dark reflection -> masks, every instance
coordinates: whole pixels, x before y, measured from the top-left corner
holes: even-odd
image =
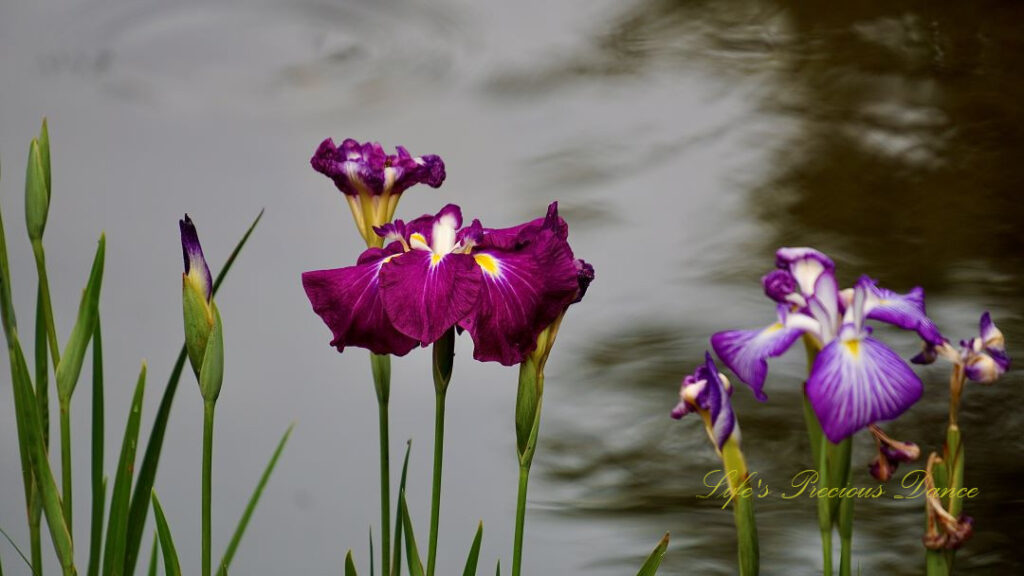
[[[743,273],[714,275],[708,282],[740,283],[758,292],[755,279],[771,265],[770,254],[778,245],[814,245],[836,256],[844,285],[864,270],[900,290],[917,284],[974,315],[998,302],[1011,356],[1021,357],[1024,254],[1024,183],[1017,161],[1024,156],[1024,117],[1018,96],[1024,92],[1024,38],[1018,29],[1024,6],[994,1],[977,4],[859,2],[847,4],[742,0],[719,2],[643,1],[594,34],[587,49],[543,69],[502,75],[490,85],[502,94],[544,92],[589,79],[630,79],[697,66],[725,77],[756,78],[762,83],[754,93],[762,114],[781,120],[784,128],[754,144],[772,149],[771,169],[748,183],[750,212],[770,230],[748,254],[736,254],[728,266]],[[564,513],[588,518],[641,519],[673,531],[674,544],[665,564],[668,573],[731,574],[735,552],[732,514],[697,496],[707,491],[701,478],[719,464],[698,420],[673,423],[668,417],[679,379],[702,357],[707,335],[727,325],[647,326],[593,340],[581,361],[587,372],[573,398],[598,397],[579,414],[560,412],[546,435],[540,457],[549,478],[569,491]],[[971,386],[960,420],[967,437],[967,484],[980,489],[981,497],[965,504],[978,530],[958,556],[958,569],[965,573],[1023,573],[1024,561],[1013,546],[1024,534],[1017,520],[1024,512],[1018,482],[1024,472],[1022,419],[1013,407],[1022,380],[1012,372],[993,387]],[[773,489],[785,489],[794,474],[810,466],[800,405],[801,354],[797,351],[772,364],[768,404],[758,404],[741,384],[734,397],[749,463]],[[856,503],[855,560],[866,574],[918,575],[923,572],[923,502],[883,498]],[[815,574],[820,554],[813,501],[772,497],[757,502],[765,573]],[[922,445],[923,461],[900,469],[888,492],[903,493],[897,481],[941,448],[947,412],[947,365],[925,369],[926,397],[898,421],[884,426],[897,436]],[[866,433],[855,442],[855,485],[875,486],[866,469],[874,446]],[[634,559],[606,558],[595,562],[628,567]],[[752,313],[751,327],[765,317]],[[953,341],[971,334],[948,334]]]

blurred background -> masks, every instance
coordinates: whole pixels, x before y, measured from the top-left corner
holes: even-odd
[[[1024,155],[1024,41],[1020,3],[602,0],[492,2],[365,0],[44,0],[0,3],[0,186],[19,313],[28,321],[34,308],[35,273],[23,220],[23,164],[42,115],[50,119],[54,189],[46,238],[59,332],[67,339],[99,231],[108,233],[107,271],[102,302],[107,376],[107,467],[113,468],[140,359],[150,362],[142,433],[147,433],[181,339],[179,217],[191,214],[215,272],[261,207],[267,213],[218,298],[226,333],[227,371],[218,411],[214,477],[214,550],[222,550],[277,439],[291,421],[297,426],[233,565],[234,574],[337,574],[349,547],[367,571],[367,530],[379,528],[375,400],[365,351],[334,352],[299,283],[301,271],[351,264],[363,246],[339,192],[307,162],[323,137],[374,140],[444,157],[449,177],[440,191],[417,187],[406,193],[397,214],[408,219],[453,201],[489,226],[506,226],[543,214],[548,201],[559,200],[576,254],[594,263],[598,276],[585,301],[570,311],[550,362],[540,446],[530,489],[525,571],[532,574],[632,574],[665,530],[673,535],[661,574],[732,575],[735,555],[732,514],[699,497],[703,475],[718,465],[699,420],[670,421],[680,379],[702,356],[713,331],[766,325],[774,315],[758,284],[779,245],[813,245],[835,257],[843,285],[865,272],[899,292],[924,285],[931,315],[951,340],[974,336],[981,311],[991,310],[1015,358],[1024,357],[1024,203],[1020,162]],[[510,561],[517,472],[512,415],[517,371],[471,361],[471,341],[460,337],[449,401],[439,574],[460,571],[478,520],[485,522],[482,562]],[[965,506],[977,531],[958,557],[959,574],[1022,574],[1022,378],[1013,371],[992,387],[970,386],[960,417],[967,444],[967,483],[982,495]],[[797,351],[774,362],[762,405],[742,386],[734,395],[750,467],[778,489],[810,464],[799,400],[804,355]],[[188,574],[198,572],[202,403],[188,373],[177,395],[157,485]],[[428,518],[433,397],[427,352],[419,350],[393,363],[392,464],[412,437],[409,501],[424,542]],[[863,574],[923,574],[923,502],[882,499],[856,503],[855,563]],[[820,548],[813,501],[757,501],[764,574],[819,574]],[[6,375],[0,388],[0,525],[28,550],[12,399]],[[886,430],[929,451],[941,448],[947,407],[947,366],[923,368],[926,397]],[[76,518],[87,518],[89,397],[79,392],[74,403]],[[855,437],[855,485],[874,485],[865,469],[875,449],[869,434]],[[910,334],[878,329],[907,358],[918,350]],[[8,573],[28,574],[6,542],[1,545]],[[77,541],[87,542],[87,522],[77,521]]]

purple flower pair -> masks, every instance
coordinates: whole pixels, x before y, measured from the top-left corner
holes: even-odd
[[[464,228],[461,208],[450,203],[434,215],[425,215],[408,222],[399,220],[372,227],[380,247],[370,246],[352,267],[304,272],[303,285],[313,307],[335,335],[331,343],[341,352],[347,346],[364,347],[377,354],[405,355],[418,345],[428,346],[454,327],[470,332],[475,343],[475,359],[517,365],[536,348],[537,336],[583,295],[593,275],[593,267],[575,258],[567,241],[568,225],[557,214],[557,203],[551,203],[546,216],[511,228],[485,229],[477,219]],[[383,190],[394,194],[419,181],[438,186],[444,177],[443,162],[434,155],[415,159],[400,147],[398,156],[381,160],[380,146],[347,140],[338,150],[327,140],[312,161],[315,168],[332,176],[345,195],[374,195]]]
[[[838,291],[833,262],[819,251],[809,248],[782,248],[777,253],[777,269],[763,277],[765,293],[777,303],[777,322],[763,329],[719,332],[712,337],[712,346],[720,358],[744,382],[749,385],[760,400],[766,400],[763,388],[767,373],[767,359],[781,355],[801,336],[808,337],[818,351],[806,385],[806,393],[828,439],[835,444],[874,422],[896,418],[919,399],[923,391],[922,382],[901,357],[873,336],[866,320],[876,320],[917,332],[928,345],[939,345],[945,341],[933,322],[926,316],[923,291],[919,286],[906,294],[899,294],[878,286],[873,279],[863,275],[852,289]]]

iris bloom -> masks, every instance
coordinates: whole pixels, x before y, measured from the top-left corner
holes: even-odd
[[[434,154],[414,158],[404,147],[398,146],[394,155],[386,154],[382,146],[375,142],[360,143],[352,139],[345,139],[338,147],[329,137],[321,143],[310,162],[314,169],[332,179],[338,189],[345,195],[358,228],[368,246],[380,246],[381,239],[374,233],[374,228],[391,221],[401,194],[414,184],[423,183],[435,188],[442,184],[446,176],[444,161]]]
[[[537,348],[537,336],[557,319],[581,292],[580,273],[567,239],[568,225],[557,215],[557,203],[552,203],[546,216],[511,228],[487,230],[476,220],[464,228],[460,207],[449,204],[435,215],[425,215],[409,222],[398,220],[374,229],[385,247],[365,250],[354,267],[303,273],[303,285],[315,311],[335,334],[331,344],[341,351],[347,346],[365,347],[377,354],[404,355],[418,345],[429,345],[454,326],[469,331],[475,343],[474,358],[514,366]]]
[[[919,378],[897,354],[871,335],[873,329],[864,322],[873,319],[917,332],[927,343],[938,344],[945,340],[925,313],[923,289],[918,287],[903,295],[880,287],[870,277],[862,276],[853,288],[839,292],[833,262],[819,251],[809,248],[782,248],[777,253],[777,269],[762,278],[766,294],[777,302],[777,322],[763,329],[719,332],[712,337],[713,348],[726,365],[744,382],[749,385],[760,400],[766,400],[763,388],[767,372],[767,359],[781,355],[801,336],[806,337],[818,351],[806,384],[806,393],[828,439],[836,444],[874,421],[896,418],[921,397],[923,386]]]
[[[738,442],[740,435],[736,417],[732,409],[730,397],[732,393],[732,388],[728,379],[719,372],[710,354],[706,352],[705,363],[697,368],[693,374],[685,377],[680,388],[680,401],[671,413],[672,418],[680,419],[687,414],[694,412],[700,414],[703,419],[709,436],[717,450],[721,451],[728,439],[733,436]]]
[[[955,349],[946,340],[936,344],[926,343],[924,352],[912,359],[914,363],[929,364],[940,356],[961,367],[965,376],[970,380],[982,383],[992,383],[1010,368],[1010,359],[1005,350],[1005,337],[991,319],[990,313],[986,311],[980,318],[979,336],[960,342],[960,349]]]

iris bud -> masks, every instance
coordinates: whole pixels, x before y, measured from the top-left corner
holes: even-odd
[[[188,214],[179,222],[185,270],[182,276],[182,292],[185,339],[190,363],[199,382],[204,399],[211,401],[217,398],[223,377],[223,340],[221,318],[212,296],[212,279],[201,248],[196,230]]]
[[[31,241],[36,242],[41,241],[47,220],[51,194],[50,161],[48,130],[45,118],[38,137],[31,142],[28,163],[26,170],[25,201],[25,209],[27,230]]]

